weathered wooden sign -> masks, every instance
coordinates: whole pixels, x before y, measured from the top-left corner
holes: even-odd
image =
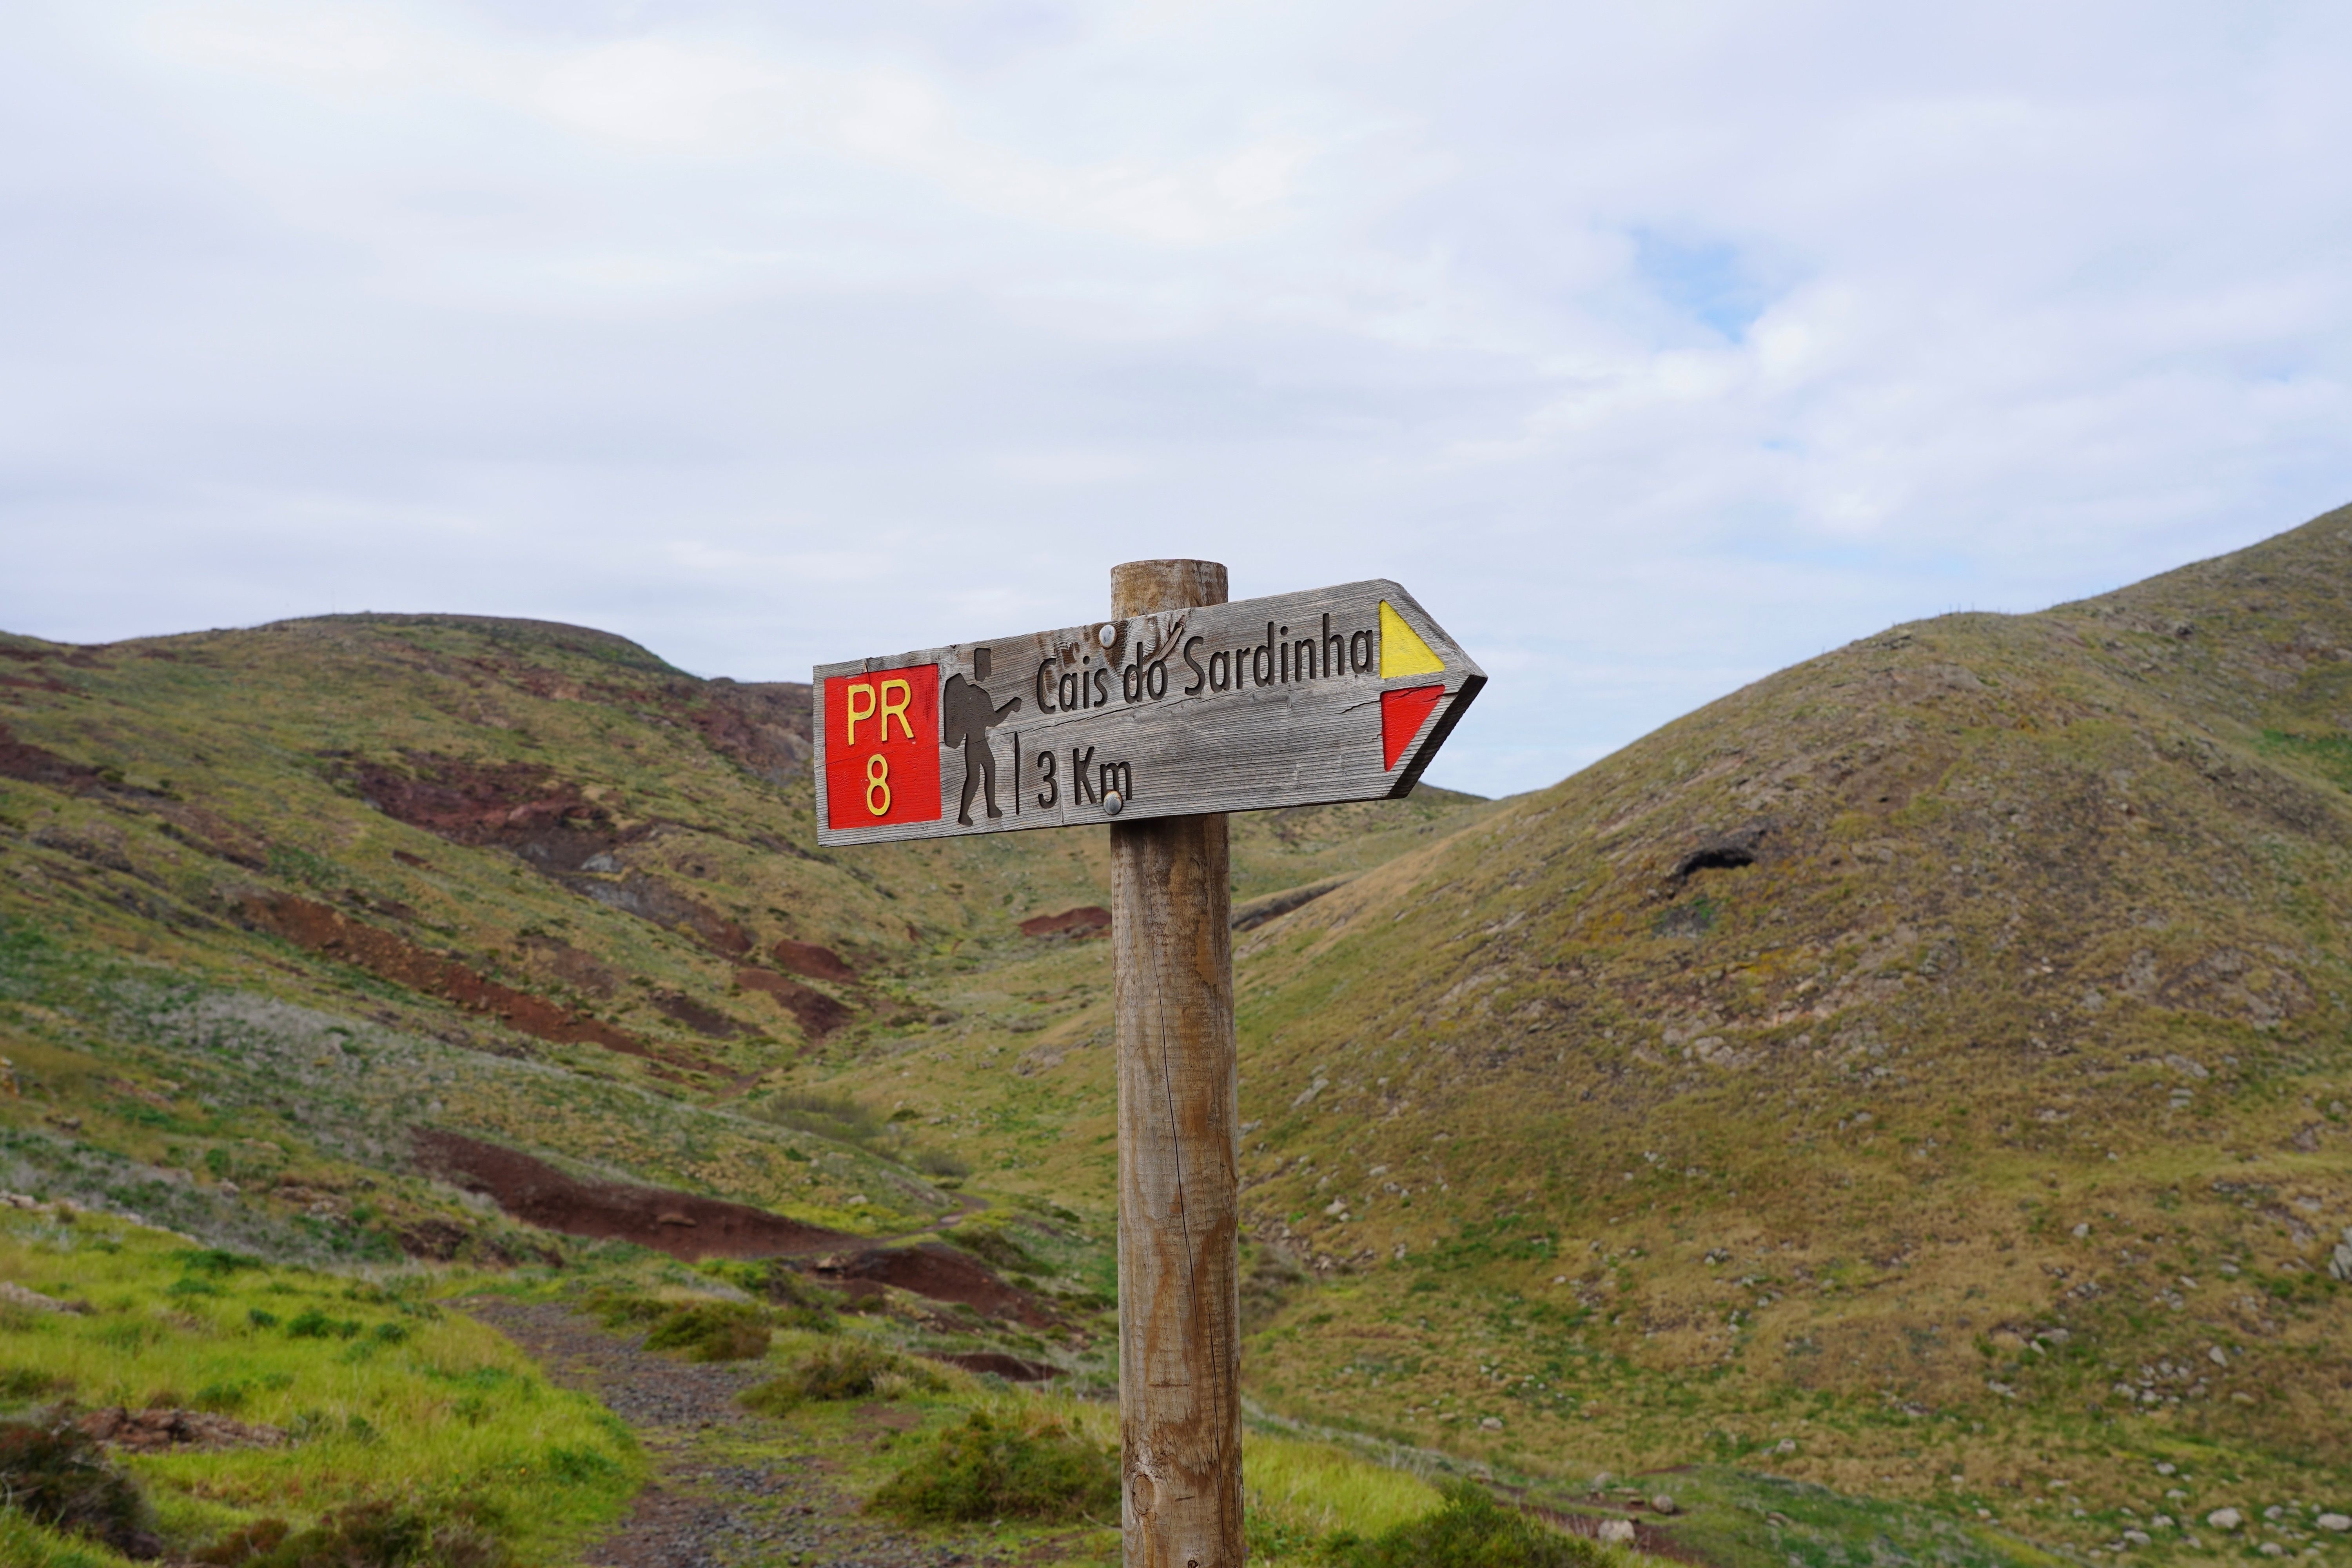
[[[1406,794],[1486,680],[1483,671],[1399,584],[1379,580],[1249,601],[1153,613],[1083,626],[815,668],[819,840],[830,846],[1402,796]]]

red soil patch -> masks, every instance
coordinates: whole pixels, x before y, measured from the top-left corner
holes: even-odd
[[[663,1014],[708,1037],[725,1038],[750,1033],[748,1026],[678,992],[663,991],[651,994],[648,998],[650,1005]]]
[[[744,968],[736,973],[736,984],[746,989],[764,992],[790,1014],[811,1040],[819,1040],[851,1019],[853,1013],[847,1005],[826,994],[763,969]]]
[[[887,1285],[936,1300],[966,1303],[989,1315],[1016,1320],[1034,1329],[1052,1325],[1053,1315],[1034,1298],[1004,1281],[985,1265],[946,1245],[929,1242],[909,1247],[872,1247],[854,1254],[828,1257],[818,1260],[814,1269],[820,1278],[847,1288],[852,1295],[871,1294],[872,1288]]]
[[[751,952],[752,937],[741,926],[661,879],[634,868],[616,878],[586,874],[590,862],[655,833],[660,823],[618,827],[608,806],[588,799],[581,786],[530,763],[481,763],[422,752],[410,752],[404,773],[382,763],[362,761],[345,764],[344,773],[363,798],[391,817],[460,845],[504,848],[576,893],[689,936],[723,957],[739,958]],[[604,860],[593,868],[602,874],[612,872],[614,863]]]
[[[77,791],[96,786],[100,781],[96,771],[33,744],[16,740],[5,725],[0,725],[0,775],[53,788]]]
[[[1076,941],[1108,932],[1112,922],[1110,911],[1099,906],[1082,906],[1057,914],[1036,916],[1020,922],[1018,930],[1026,936],[1036,937],[1066,935]]]
[[[844,960],[830,949],[817,944],[799,942],[786,939],[778,942],[772,951],[773,958],[781,967],[791,973],[811,978],[846,983],[856,981],[855,973]]]
[[[859,1239],[740,1204],[668,1190],[576,1179],[531,1156],[445,1131],[419,1128],[412,1133],[419,1166],[490,1197],[511,1216],[543,1228],[593,1238],[627,1240],[690,1262],[710,1258],[751,1258],[810,1252]]]
[[[393,818],[459,845],[505,847],[542,869],[566,871],[646,832],[646,828],[617,829],[606,806],[588,799],[578,784],[551,775],[544,766],[531,763],[479,763],[427,753],[408,753],[405,773],[382,763],[361,761],[345,763],[341,772],[364,800]]]
[[[155,792],[123,784],[119,774],[109,775],[16,738],[5,724],[0,724],[0,776],[78,794],[109,795],[134,800],[158,818],[160,830],[177,842],[252,869],[261,869],[267,847],[258,835],[235,825],[205,809]],[[15,650],[0,649],[0,654],[15,655]]]
[[[251,922],[312,952],[354,964],[377,976],[497,1017],[520,1031],[556,1044],[589,1043],[628,1055],[719,1075],[728,1069],[706,1059],[651,1047],[616,1027],[487,979],[458,962],[431,953],[384,930],[351,919],[331,908],[292,894],[249,895],[243,907]]]
[[[813,725],[812,688],[803,683],[740,683],[721,678],[702,687],[703,704],[684,713],[709,747],[772,784],[782,785],[804,772],[813,750],[811,739]]]

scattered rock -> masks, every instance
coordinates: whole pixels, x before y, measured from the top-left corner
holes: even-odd
[[[64,1313],[88,1314],[91,1309],[85,1303],[65,1301],[13,1282],[0,1281],[0,1302],[39,1311]]]
[[[1613,1519],[1601,1521],[1596,1531],[1596,1539],[1605,1543],[1633,1544],[1636,1538],[1636,1527],[1631,1520]]]
[[[1654,1512],[1663,1515],[1671,1515],[1678,1512],[1678,1504],[1671,1495],[1662,1493],[1653,1497],[1650,1500],[1650,1506]]]
[[[1498,1431],[1503,1428],[1504,1422],[1498,1417],[1489,1415],[1481,1419],[1479,1424],[1482,1429]]]
[[[281,1446],[288,1435],[277,1426],[240,1422],[223,1415],[193,1410],[164,1408],[134,1411],[116,1407],[92,1412],[79,1418],[75,1424],[96,1441],[140,1452],[187,1447],[208,1449]]]
[[[2210,1527],[2226,1531],[2237,1531],[2243,1523],[2243,1515],[2236,1508],[2225,1507],[2211,1511],[2205,1517],[2205,1522]]]
[[[2318,1515],[2315,1522],[2319,1528],[2336,1532],[2352,1531],[2352,1515],[2337,1512],[2328,1512]]]

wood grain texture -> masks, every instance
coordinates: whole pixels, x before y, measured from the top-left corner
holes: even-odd
[[[1380,579],[1231,605],[1173,605],[1116,615],[1104,622],[817,667],[816,740],[819,839],[839,845],[1398,796],[1406,795],[1487,678],[1399,584]],[[949,718],[934,770],[940,806],[935,818],[881,821],[862,810],[856,766],[872,752],[877,724],[844,724],[835,692],[870,675],[929,668],[941,692],[961,691],[962,713],[980,704],[979,721],[962,729]],[[1382,748],[1382,693],[1433,686],[1444,691],[1431,716],[1392,763]],[[1381,674],[1383,603],[1443,663],[1437,672]],[[1173,563],[1136,563],[1138,584],[1203,595],[1218,584],[1183,579]],[[1107,786],[1124,783],[1118,814],[1107,810]]]
[[[1111,830],[1118,1102],[1118,1273],[1125,1562],[1129,1568],[1237,1568],[1244,1559],[1238,1322],[1237,1078],[1232,969],[1228,822],[1222,813],[1113,824]],[[1208,563],[1147,562],[1114,570],[1114,614],[1127,616],[1183,606],[1223,591],[1224,569]]]

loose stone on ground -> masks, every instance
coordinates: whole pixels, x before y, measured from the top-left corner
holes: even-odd
[[[1016,1554],[985,1539],[967,1542],[916,1534],[861,1514],[860,1501],[831,1482],[815,1454],[785,1455],[757,1465],[714,1450],[745,1436],[755,1417],[736,1404],[738,1394],[774,1373],[766,1363],[696,1364],[642,1351],[635,1337],[623,1338],[556,1304],[477,1297],[459,1304],[470,1316],[499,1331],[539,1363],[552,1383],[596,1397],[633,1429],[652,1462],[654,1476],[617,1530],[583,1553],[582,1563],[598,1568],[918,1568],[1046,1562],[1061,1555],[1045,1542]],[[877,1429],[902,1426],[899,1412],[877,1407],[868,1421]]]

